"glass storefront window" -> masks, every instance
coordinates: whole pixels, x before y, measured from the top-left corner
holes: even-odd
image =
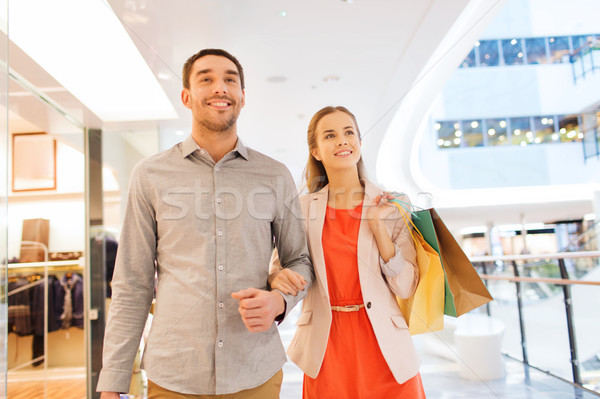
[[[538,117],[534,117],[534,128],[535,138],[534,142],[537,144],[542,143],[557,142],[559,138],[554,128],[554,116],[540,116]]]
[[[577,115],[558,115],[559,133],[559,140],[562,142],[566,142],[581,141],[581,132]]]
[[[532,144],[533,140],[529,140],[533,134],[531,131],[530,118],[528,117],[518,117],[516,118],[510,118],[511,132],[511,140],[512,144],[517,145],[525,146],[528,144]]]
[[[510,144],[507,137],[507,124],[506,119],[486,119],[487,129],[487,144],[493,146]]]
[[[499,62],[498,41],[496,40],[484,40],[479,42],[479,56],[480,66],[484,67],[491,66],[498,66]]]
[[[573,52],[576,53],[581,51],[588,47],[593,46],[594,41],[594,35],[581,35],[579,36],[574,36],[572,37],[573,45]]]
[[[437,144],[439,148],[447,148],[458,147],[461,145],[463,132],[462,133],[461,123],[457,121],[442,121],[436,123],[434,127],[437,132]]]
[[[465,145],[469,147],[474,147],[483,146],[484,144],[483,129],[482,125],[481,120],[468,120],[463,122],[463,134]]]
[[[570,62],[569,57],[568,58],[570,52],[569,47],[569,42],[568,37],[551,37],[548,39],[549,43],[550,55],[551,63],[557,63]]]
[[[461,64],[460,67],[463,68],[475,67],[476,65],[475,53],[475,49],[473,48]]]
[[[521,39],[512,38],[514,39],[502,40],[502,47],[504,62],[507,65],[520,65],[524,64],[524,57]]]
[[[525,39],[525,43],[527,55],[527,64],[546,64],[549,62],[548,57],[546,51],[546,38],[529,38]]]

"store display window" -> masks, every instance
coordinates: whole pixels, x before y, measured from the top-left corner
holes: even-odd
[[[512,38],[514,39],[502,40],[502,50],[504,62],[505,65],[520,65],[524,64],[524,56],[522,43],[521,39]]]
[[[461,123],[457,121],[444,121],[435,123],[435,129],[437,132],[437,144],[439,148],[446,148],[457,147],[461,146],[462,142],[462,130]]]
[[[510,118],[511,132],[511,140],[512,144],[517,145],[525,146],[533,141],[534,140],[528,141],[528,137],[531,137],[532,133],[531,130],[530,117],[518,117],[516,118]]]
[[[475,67],[476,65],[476,59],[475,48],[473,48],[466,57],[461,64],[460,68],[466,68]]]
[[[559,135],[559,140],[562,142],[568,142],[577,141],[581,140],[582,136],[577,115],[558,115]]]
[[[484,144],[483,126],[482,125],[481,120],[467,120],[464,124],[464,131],[463,138],[464,136],[465,145],[469,147],[476,147],[483,146]]]
[[[545,64],[549,63],[549,56],[547,52],[546,42],[546,38],[529,38],[525,40],[525,44],[527,55],[527,64]]]
[[[555,142],[559,140],[559,136],[555,130],[555,120],[553,116],[539,116],[533,118],[534,131],[535,137],[534,141],[536,144],[543,143]]]
[[[487,119],[486,124],[487,144],[492,146],[503,145],[509,144],[507,127],[508,127],[507,121],[503,117],[498,119]]]
[[[479,56],[480,66],[484,67],[493,66],[499,66],[499,59],[498,40],[483,40],[479,42]]]
[[[569,41],[569,37],[551,37],[548,39],[549,43],[550,57],[551,63],[570,63],[569,53],[570,55]]]

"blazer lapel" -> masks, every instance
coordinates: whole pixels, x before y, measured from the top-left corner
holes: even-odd
[[[325,219],[328,196],[328,186],[326,186],[317,192],[310,194],[310,201],[307,214],[308,222],[309,239],[312,251],[313,260],[313,264],[317,277],[320,281],[324,291],[323,294],[328,297],[328,286],[322,242],[322,233]]]

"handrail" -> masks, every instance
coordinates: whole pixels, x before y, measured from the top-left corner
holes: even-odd
[[[483,262],[483,270],[486,274],[486,264],[500,261],[512,264],[514,276],[480,274],[481,278],[487,280],[501,280],[514,282],[516,290],[522,353],[523,357],[523,363],[529,365],[525,332],[521,287],[521,283],[543,282],[562,286],[567,323],[572,372],[573,376],[573,383],[579,386],[583,386],[581,377],[580,364],[578,356],[575,328],[573,321],[573,306],[571,292],[571,285],[600,286],[600,281],[583,281],[570,279],[564,259],[591,258],[600,258],[600,251],[580,251],[578,252],[563,252],[543,254],[529,254],[494,256],[483,256],[471,257],[470,262]],[[557,259],[561,278],[541,278],[521,276],[516,261],[546,260],[544,259]],[[489,305],[487,311],[491,316]]]
[[[560,259],[581,258],[600,257],[600,251],[580,251],[578,252],[564,252],[541,254],[523,254],[513,255],[491,256],[477,256],[469,258],[471,262],[483,262],[506,261],[528,260],[551,259]]]
[[[504,276],[498,275],[493,275],[481,274],[479,275],[482,279],[491,280],[499,280],[517,282],[541,282],[559,285],[585,285],[600,286],[600,281],[587,281],[566,279],[550,278],[519,277]]]

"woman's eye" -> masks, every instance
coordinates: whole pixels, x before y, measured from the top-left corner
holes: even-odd
[[[346,134],[348,135],[352,135],[355,133],[352,131],[346,131]]]
[[[335,136],[332,134],[327,134],[325,137],[327,139],[332,138]]]

